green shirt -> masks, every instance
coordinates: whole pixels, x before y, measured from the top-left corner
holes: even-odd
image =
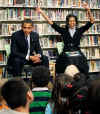
[[[51,92],[47,89],[49,88],[44,87],[46,88],[34,88],[32,91],[32,92],[34,96],[34,100],[30,105],[30,114],[45,114],[45,109],[49,99],[51,98]]]

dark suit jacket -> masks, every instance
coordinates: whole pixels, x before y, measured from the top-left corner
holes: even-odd
[[[7,69],[9,73],[11,72],[12,74],[13,70],[14,59],[18,57],[19,59],[24,60],[26,59],[26,57],[28,49],[27,44],[25,38],[24,32],[21,30],[18,31],[12,34],[11,39],[11,52],[8,59],[7,64],[8,68],[7,66]],[[31,32],[30,35],[30,55],[34,55],[34,51],[36,54],[41,54],[41,57],[43,55],[42,52],[39,41],[39,37],[38,33],[34,32]]]
[[[63,39],[64,45],[64,51],[73,51],[80,50],[79,46],[80,44],[80,39],[81,39],[84,32],[90,28],[93,24],[91,22],[87,22],[85,25],[80,27],[81,28],[76,28],[76,31],[73,37],[72,38],[69,32],[69,27],[67,26],[64,28],[61,27],[55,23],[51,26],[57,31],[57,32],[61,34]]]
[[[64,28],[61,27],[55,23],[51,26],[56,30],[56,31],[62,35],[63,40],[64,44],[64,48],[63,51],[58,57],[56,61],[56,72],[58,73],[62,73],[64,72],[66,67],[71,64],[73,64],[77,66],[81,72],[87,74],[88,72],[89,66],[88,68],[87,60],[83,53],[81,51],[79,45],[80,47],[80,39],[81,39],[84,32],[89,29],[92,25],[92,23],[91,22],[87,22],[85,25],[80,27],[81,28],[76,28],[76,30],[74,35],[72,38],[69,32],[69,28],[66,24],[66,27]],[[68,54],[67,56],[65,52],[72,51],[77,51],[77,50],[79,51],[81,56],[71,57],[69,57]]]
[[[11,39],[11,56],[15,57],[19,57],[20,58],[25,59],[27,54],[28,48],[25,40],[25,36],[23,31],[21,30],[19,31],[18,31],[12,34]],[[42,52],[39,41],[39,35],[35,32],[31,32],[30,35],[30,55],[34,55],[34,51],[36,54],[41,54],[42,56]]]

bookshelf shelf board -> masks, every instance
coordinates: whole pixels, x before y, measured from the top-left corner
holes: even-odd
[[[13,24],[18,23],[20,24],[22,21],[23,20],[14,19],[10,19],[8,20],[0,20],[0,23],[15,23]],[[38,24],[39,22],[39,24],[42,23],[48,23],[46,21],[40,20],[34,20],[33,22]]]
[[[0,67],[5,67],[7,65],[5,64],[0,64]]]
[[[100,45],[92,45],[90,46],[80,46],[80,48],[100,48]]]
[[[92,36],[96,35],[100,35],[100,31],[99,33],[97,32],[95,33],[85,33],[84,36],[91,36],[92,34]]]
[[[0,49],[0,52],[6,52],[6,50],[2,49]]]
[[[20,20],[16,19],[10,18],[12,19],[4,20],[0,20],[0,23],[15,23],[13,24],[17,23],[21,23],[23,21],[19,19]],[[46,23],[48,22],[44,20],[40,20],[36,19],[38,20],[33,20],[34,23],[38,24],[42,23]],[[64,24],[63,23],[65,24],[66,21],[64,20],[59,19],[57,20],[53,20],[53,22],[60,23]],[[80,20],[77,22],[82,23],[88,22],[88,20]],[[95,23],[100,23],[100,20],[95,20],[94,24]],[[33,16],[32,18],[34,18]],[[26,15],[26,17],[27,17],[27,16]]]
[[[94,72],[90,72],[87,74],[100,74],[100,71],[92,71]]]
[[[15,23],[13,24],[18,23],[20,24],[22,21],[23,20],[11,19],[10,19],[8,20],[0,20],[0,23]],[[34,23],[38,24],[47,23],[47,21],[41,20],[33,20]],[[52,22],[61,23],[65,23],[65,21],[63,20],[57,20],[59,21],[56,20]]]
[[[46,50],[57,50],[57,48],[55,47],[44,47],[41,49]],[[6,50],[2,49],[0,49],[0,52],[6,52]]]
[[[57,50],[57,48],[55,47],[48,47],[44,48],[41,49],[45,50]]]
[[[96,74],[100,73],[100,70],[96,71],[92,71],[88,73],[90,74]]]
[[[56,6],[50,6],[52,7],[48,6],[40,6],[41,8],[46,9],[60,9],[73,10],[86,10],[84,8],[75,6],[64,7],[60,6],[62,7]],[[13,5],[5,4],[7,5],[3,5],[1,6],[0,4],[0,8],[30,8],[34,9],[38,6],[35,5],[34,6],[32,5],[24,5],[26,4],[20,5]],[[92,10],[100,10],[100,8],[89,8]]]
[[[90,59],[86,59],[89,61],[100,61],[100,58],[92,58]]]
[[[55,36],[60,36],[60,34],[39,34],[40,37],[44,37]],[[96,35],[100,35],[100,33],[85,33],[84,36],[88,36],[92,35],[92,36]],[[2,37],[6,38],[10,38],[12,36],[10,35],[0,35],[0,38],[4,38]],[[82,45],[82,47],[83,47],[83,46]]]

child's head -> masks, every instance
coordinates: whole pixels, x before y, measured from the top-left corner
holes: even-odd
[[[76,66],[74,65],[71,65],[67,66],[64,73],[69,75],[70,76],[74,78],[75,75],[80,72]]]
[[[100,77],[99,79],[93,80],[90,84],[90,86],[88,90],[88,95],[89,105],[90,103],[89,108],[92,112],[92,114],[95,114],[100,113],[100,108],[99,110],[100,104]]]
[[[73,79],[73,78],[68,75],[62,74],[60,74],[56,77],[55,82],[53,87],[52,96],[52,100],[53,100],[55,104],[55,108],[56,112],[62,112],[60,111],[67,112],[68,112],[69,96],[69,92],[70,94],[73,88],[72,87],[71,81],[72,83]]]
[[[50,78],[50,73],[49,69],[43,66],[36,66],[38,67],[34,67],[32,71],[32,83],[37,87],[44,87],[48,85]]]
[[[0,80],[0,102],[1,104],[4,100],[1,94],[1,89],[4,84],[7,80],[8,79],[4,79]]]
[[[33,98],[32,92],[31,91],[27,84],[21,79],[13,78],[15,79],[11,79],[9,80],[2,86],[1,93],[3,97],[6,101],[8,105],[11,109],[15,109],[21,107],[26,108],[27,105],[31,102],[32,102]]]
[[[87,76],[85,74],[81,73],[77,67],[78,66],[72,65],[68,65],[70,66],[67,66],[64,73],[68,75],[73,78],[75,86],[78,86],[75,88],[79,88],[85,85],[86,85],[86,80]]]
[[[70,27],[68,28],[73,28],[78,25],[78,20],[76,16],[72,14],[68,14],[70,15],[66,16],[66,26]]]

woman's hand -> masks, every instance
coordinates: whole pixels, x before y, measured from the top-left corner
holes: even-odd
[[[86,10],[90,10],[90,9],[87,3],[85,2],[83,2],[82,5],[82,7],[86,9]]]
[[[47,21],[51,26],[53,23],[54,22],[50,19],[49,18],[42,10],[40,7],[37,7],[36,10],[38,13],[42,13],[40,14],[46,19],[44,20],[48,20]]]
[[[38,13],[41,13],[42,11],[40,7],[37,7],[36,10]]]
[[[94,23],[94,19],[93,15],[92,15],[89,7],[87,3],[85,2],[83,2],[82,5],[82,7],[86,9],[87,11],[88,17],[91,23]]]

